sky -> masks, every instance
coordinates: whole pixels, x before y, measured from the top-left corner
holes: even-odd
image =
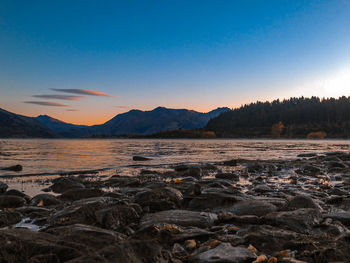
[[[173,108],[184,108],[205,112],[224,106],[234,108],[246,103],[301,96],[337,97],[343,95],[350,96],[350,0],[312,1],[263,0],[207,1],[203,0],[151,1],[92,1],[86,0],[32,1],[0,0],[0,108],[27,116],[46,114],[63,121],[79,124],[97,124],[105,122],[117,114],[133,109],[150,110],[158,106]]]

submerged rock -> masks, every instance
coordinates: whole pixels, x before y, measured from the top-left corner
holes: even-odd
[[[149,158],[141,156],[133,156],[133,160],[136,161],[147,161],[152,159],[150,158]]]
[[[23,169],[22,165],[21,165],[18,164],[13,166],[2,168],[0,170],[14,171],[17,172],[24,170]]]

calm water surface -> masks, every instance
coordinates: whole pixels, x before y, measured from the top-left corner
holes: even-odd
[[[0,141],[0,167],[4,167],[19,164],[23,165],[23,171],[18,173],[0,170],[0,177],[9,176],[35,174],[41,174],[41,177],[72,171],[91,170],[108,168],[107,171],[100,172],[105,174],[112,170],[114,174],[117,168],[120,173],[132,175],[138,169],[147,167],[165,167],[170,164],[179,163],[191,163],[212,162],[236,158],[255,159],[291,159],[296,158],[298,154],[312,152],[321,153],[333,151],[350,151],[350,140],[344,140],[242,140],[143,140],[101,139],[91,140],[35,139],[6,139]],[[136,162],[131,159],[134,154],[152,158],[146,162]]]

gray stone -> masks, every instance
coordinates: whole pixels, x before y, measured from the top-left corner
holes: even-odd
[[[192,263],[244,263],[251,262],[256,259],[257,256],[250,251],[246,248],[240,247],[234,247],[230,245],[232,244],[226,243],[222,243],[215,248],[198,254],[189,260]]]
[[[143,227],[153,225],[160,223],[173,224],[186,227],[187,226],[192,226],[202,228],[206,228],[213,225],[217,220],[217,215],[212,213],[200,212],[196,212],[184,210],[169,210],[167,211],[162,211],[157,213],[149,214],[144,215],[141,220],[140,226]]]

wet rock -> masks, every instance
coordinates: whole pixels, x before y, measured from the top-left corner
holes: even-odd
[[[18,212],[4,211],[0,211],[0,227],[10,226],[15,224],[21,221],[21,219],[22,215]]]
[[[2,182],[0,182],[0,194],[5,193],[8,187],[8,185]]]
[[[350,226],[350,212],[348,211],[340,211],[338,212],[337,212],[329,214],[326,215],[325,218],[331,218],[331,219],[340,221],[342,223],[347,226]]]
[[[262,220],[261,219],[260,217],[254,215],[250,215],[238,216],[233,214],[229,212],[219,213],[218,216],[219,222],[227,223],[231,223],[250,224],[260,224]]]
[[[193,166],[181,165],[182,166],[177,166],[174,168],[178,175],[178,176],[185,177],[193,177],[198,179],[198,178],[202,177],[202,170],[201,168],[197,166]]]
[[[192,240],[186,240],[185,245],[184,243],[186,250],[191,251],[193,251],[196,247],[197,245],[195,240],[191,239]]]
[[[54,183],[50,188],[53,192],[58,193],[62,193],[68,190],[73,189],[85,188],[85,187],[78,179],[70,177],[63,177],[55,180],[54,179]]]
[[[34,218],[45,218],[49,216],[51,212],[51,210],[46,208],[33,206],[24,206],[26,207],[21,207],[16,209],[18,212],[27,217]]]
[[[221,210],[219,209],[229,207],[241,200],[242,200],[242,198],[238,196],[231,194],[222,193],[218,191],[217,192],[207,193],[203,193],[200,195],[195,197],[189,202],[188,207],[193,210],[198,210],[213,209],[213,211]]]
[[[175,257],[180,258],[186,257],[188,254],[187,252],[180,244],[176,243],[174,245],[173,244],[172,253]]]
[[[217,215],[212,213],[198,212],[189,211],[185,210],[167,210],[169,211],[164,211],[156,213],[151,214],[147,214],[142,217],[140,224],[141,227],[143,227],[160,223],[175,224],[181,226],[192,226],[201,228],[205,228],[213,225],[217,219]]]
[[[80,224],[72,224],[74,225],[63,226],[52,228],[47,229],[45,232],[56,236],[63,240],[68,240],[72,242],[83,244],[92,248],[99,249],[114,243],[119,243],[127,237],[117,232],[112,231],[88,225]]]
[[[247,169],[249,173],[254,173],[261,172],[264,168],[264,166],[262,164],[258,163],[251,163],[253,164],[248,164]]]
[[[82,263],[80,262],[95,263],[103,262],[110,263],[160,263],[171,262],[170,259],[169,253],[163,250],[161,245],[156,242],[152,240],[129,240],[108,246],[106,246],[102,249],[98,251],[99,257],[94,257],[88,254],[68,263]]]
[[[342,168],[340,169],[345,168],[348,166],[346,165],[342,162],[338,161],[330,161],[332,162],[328,162],[327,165],[329,169],[336,168]]]
[[[299,239],[304,236],[292,231],[286,230],[271,226],[267,225],[257,225],[255,226],[251,226],[237,231],[235,239],[231,243],[236,246],[241,245],[247,246],[251,244],[260,251],[264,251],[264,253],[272,254],[280,250],[284,249],[286,244],[291,240]]]
[[[341,196],[345,195],[343,196],[348,196],[350,193],[347,191],[337,188],[331,188],[328,192],[328,194],[333,195]]]
[[[288,203],[286,207],[288,209],[293,210],[301,208],[309,208],[318,209],[320,212],[322,209],[310,196],[300,195],[292,198]]]
[[[64,262],[77,257],[82,255],[81,254],[78,249],[75,248],[69,243],[64,244],[64,242],[58,243],[56,237],[52,235],[45,233],[37,232],[29,230],[23,229],[10,229],[6,230],[0,230],[0,262],[29,262],[33,258],[37,257],[37,256],[49,253],[55,255],[59,258],[59,262]]]
[[[276,206],[270,203],[262,201],[256,200],[246,200],[248,201],[243,201],[239,202],[230,208],[225,211],[230,212],[234,214],[239,216],[248,215],[262,216],[268,213],[273,212],[277,210]]]
[[[239,179],[239,175],[232,173],[219,173],[215,175],[215,177],[221,179],[225,179],[234,181],[238,181]]]
[[[15,208],[20,207],[25,205],[26,203],[25,199],[21,197],[8,195],[4,195],[0,196],[0,208]]]
[[[259,184],[255,186],[254,187],[254,191],[258,193],[263,193],[272,191],[271,187],[267,186],[269,185],[263,184]]]
[[[297,157],[304,158],[308,158],[317,156],[317,154],[315,153],[301,153],[303,154],[298,154]]]
[[[138,222],[138,221],[140,217],[139,215],[133,207],[126,205],[117,205],[115,206],[99,210],[95,212],[97,222],[103,227],[108,229],[119,230],[134,223]]]
[[[138,178],[136,178],[128,176],[114,176],[112,177],[106,181],[105,180],[105,184],[106,186],[117,187],[140,187],[141,183],[141,180]]]
[[[307,208],[298,209],[298,210],[283,212],[276,212],[267,214],[264,218],[264,221],[269,224],[294,231],[300,233],[304,234],[308,234],[313,232],[313,227],[318,226],[323,218],[321,213],[316,209]]]
[[[317,175],[321,173],[321,169],[315,166],[311,165],[307,165],[302,168],[304,169],[294,171],[299,174],[303,174],[306,175],[313,176]]]
[[[13,171],[18,172],[23,170],[23,169],[22,165],[18,165],[20,164],[8,167],[2,168],[0,170]]]
[[[60,225],[79,224],[77,223],[86,224],[92,224],[92,225],[97,223],[95,212],[102,209],[116,205],[119,203],[119,200],[114,198],[108,197],[99,197],[95,198],[92,198],[79,200],[72,203],[72,205],[68,206],[61,210],[53,214],[50,218],[50,225]]]
[[[30,204],[32,206],[40,206],[38,207],[47,206],[52,206],[61,204],[62,202],[57,198],[53,195],[49,194],[40,194],[35,196],[31,199]]]
[[[31,198],[29,196],[22,192],[18,190],[14,189],[9,189],[11,190],[7,190],[4,194],[4,195],[8,195],[21,197],[27,200],[30,200]]]
[[[60,197],[60,199],[67,201],[67,200],[72,201],[83,199],[87,198],[98,197],[102,196],[104,193],[102,190],[94,188],[79,188],[77,189],[71,189],[64,192]]]
[[[152,159],[150,158],[149,158],[141,156],[133,156],[133,160],[136,161],[147,161]]]
[[[232,159],[232,160],[223,161],[222,164],[226,166],[237,166],[237,162],[238,164],[237,160]]]
[[[174,188],[170,187],[164,187],[138,193],[135,196],[135,202],[143,207],[148,206],[151,212],[158,211],[168,210],[172,209],[179,208],[182,202],[183,198],[182,193],[178,190]]]
[[[53,263],[60,263],[59,257],[56,255],[51,253],[47,253],[47,254],[36,255],[32,257],[31,257],[27,263],[40,263],[44,262]]]
[[[228,263],[242,263],[251,262],[255,260],[257,256],[247,249],[242,247],[234,247],[228,243],[222,243],[215,248],[198,254],[191,258],[190,257],[190,262],[195,263],[219,263],[223,262]]]
[[[200,184],[196,183],[193,183],[186,189],[186,193],[187,195],[198,196],[201,194],[202,188]]]

